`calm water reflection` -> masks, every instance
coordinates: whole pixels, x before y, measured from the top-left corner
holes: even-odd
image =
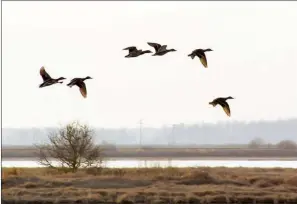
[[[220,166],[229,167],[263,167],[261,168],[270,167],[293,168],[297,168],[297,161],[292,161],[270,160],[262,160],[258,161],[250,160],[193,160],[174,159],[170,160],[149,160],[127,159],[109,159],[102,164],[106,167],[115,168],[131,168],[136,167],[140,168],[147,167],[166,167],[170,166],[175,167],[197,167],[201,166],[216,167]],[[36,160],[32,160],[12,159],[10,160],[6,159],[2,161],[2,167],[40,167]]]

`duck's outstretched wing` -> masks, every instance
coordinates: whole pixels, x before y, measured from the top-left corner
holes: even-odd
[[[221,101],[220,104],[225,112],[230,118],[231,114],[230,108],[227,102]]]
[[[76,81],[80,78],[74,78],[66,85],[68,86],[72,85],[71,86],[75,85]]]
[[[46,72],[44,67],[42,66],[40,69],[40,74],[43,79],[43,81],[48,81],[46,80],[52,79],[50,75]]]
[[[137,49],[135,46],[131,46],[123,49],[124,50],[128,50],[129,52],[130,53],[138,50]]]
[[[158,52],[162,52],[166,50],[167,46],[168,45],[164,45],[160,47],[158,51]]]
[[[157,43],[154,43],[148,42],[148,45],[152,46],[155,50],[156,53],[161,47],[161,45]]]
[[[204,53],[199,53],[198,56],[201,62],[206,69],[207,67],[207,61],[206,57]]]
[[[85,83],[82,81],[81,81],[77,83],[77,85],[80,89],[80,91],[83,97],[86,98],[87,96],[87,91]]]

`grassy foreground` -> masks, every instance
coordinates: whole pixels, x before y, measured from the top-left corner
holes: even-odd
[[[228,168],[220,167],[214,168],[200,167],[198,168],[141,168],[121,169],[81,170],[76,173],[64,173],[58,170],[42,168],[2,168],[2,195],[3,203],[95,203],[186,203],[217,203],[215,204],[233,203],[252,204],[297,203],[297,169],[267,168]]]

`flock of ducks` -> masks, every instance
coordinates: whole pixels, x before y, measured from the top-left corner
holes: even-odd
[[[58,83],[63,83],[63,81],[59,81],[67,78],[62,77],[56,78],[58,79],[53,78],[48,74],[43,66],[40,69],[40,74],[43,80],[43,83],[40,84],[39,87],[40,88],[52,85]],[[87,79],[92,79],[92,78],[88,76],[84,78],[74,78],[66,85],[70,87],[70,88],[75,85],[78,86],[82,96],[85,98],[87,97],[87,91],[86,86],[84,82]]]
[[[48,86],[59,83],[63,84],[63,80],[67,79],[63,77],[55,78],[57,79],[53,78],[46,72],[44,67],[42,66],[40,69],[40,74],[43,80],[43,84],[42,82],[39,87],[40,88]],[[66,85],[70,87],[70,88],[75,85],[79,88],[81,94],[85,99],[87,96],[87,92],[86,85],[84,81],[87,79],[92,79],[92,78],[88,76],[84,78],[74,78]],[[226,101],[229,99],[234,99],[234,98],[230,96],[228,97],[221,97],[217,98],[210,102],[208,103],[214,107],[216,107],[216,105],[220,105],[228,116],[230,117],[231,113],[229,105]],[[214,51],[211,49],[195,49],[189,54],[187,55],[193,59],[196,57],[198,57],[203,66],[206,68],[208,67],[205,52]],[[163,45],[156,43],[148,42],[147,44],[150,46],[154,48],[155,52],[152,56],[162,56],[170,52],[174,52],[177,50],[173,49],[167,49],[167,45]],[[124,57],[128,58],[138,57],[144,54],[150,53],[154,53],[152,51],[148,50],[144,50],[139,49],[138,50],[136,46],[132,46],[122,49],[124,50],[128,50],[128,54]]]

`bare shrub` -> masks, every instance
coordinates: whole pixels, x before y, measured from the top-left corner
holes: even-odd
[[[78,168],[96,167],[100,167],[102,162],[101,148],[93,143],[93,130],[86,125],[82,125],[78,122],[73,122],[59,129],[58,132],[51,132],[48,136],[50,143],[51,144],[37,145],[36,146],[38,150],[37,155],[39,159],[38,162],[42,165],[47,167],[63,169],[61,170],[65,171],[69,171],[76,172]],[[57,160],[61,165],[54,165],[52,159]]]
[[[251,140],[248,145],[248,147],[254,149],[259,148],[264,145],[264,140],[260,138],[256,138],[252,140]]]
[[[290,149],[292,150],[297,149],[297,145],[294,141],[290,140],[284,140],[280,141],[277,145],[276,144],[277,148],[282,149]]]

